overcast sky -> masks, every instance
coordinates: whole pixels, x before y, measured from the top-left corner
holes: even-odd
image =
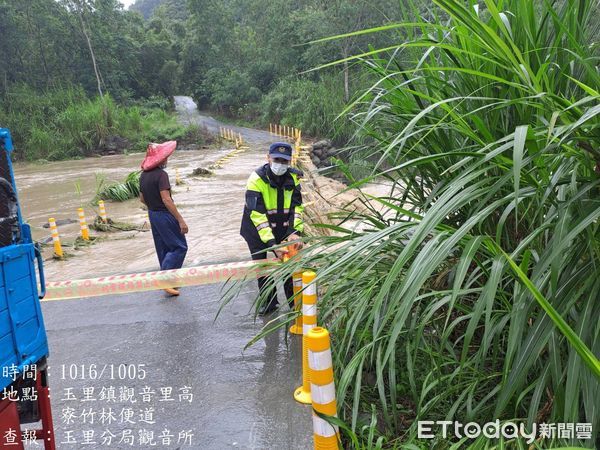
[[[124,7],[127,7],[134,3],[136,1],[134,0],[118,0],[124,5],[126,6]]]

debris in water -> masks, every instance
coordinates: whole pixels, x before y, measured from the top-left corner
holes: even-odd
[[[59,219],[57,220],[56,221],[56,225],[59,226],[67,225],[75,223],[78,223],[78,220],[70,219]],[[43,228],[49,228],[49,224],[47,222],[42,225]]]
[[[93,224],[89,225],[90,229],[101,232],[107,232],[130,231],[139,231],[141,230],[140,226],[128,223],[122,222],[116,222],[109,218],[107,222],[108,223],[104,223],[101,217],[97,216]]]
[[[203,168],[197,168],[195,169],[194,169],[191,175],[192,176],[209,176],[213,175],[213,172],[210,170]]]
[[[91,236],[90,235],[89,240],[85,240],[80,236],[78,236],[75,241],[73,246],[75,250],[79,250],[77,249],[82,248],[88,247],[94,244],[98,239],[97,237]]]

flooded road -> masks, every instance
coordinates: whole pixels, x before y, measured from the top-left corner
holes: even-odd
[[[206,168],[231,151],[233,147],[189,151],[177,150],[171,158],[167,169],[173,188],[173,197],[189,227],[186,266],[249,259],[248,250],[239,232],[244,199],[245,184],[249,174],[265,160],[268,144],[277,138],[266,132],[240,127],[228,126],[237,133],[241,133],[249,149],[228,161],[210,177],[190,177],[194,169],[201,167]],[[89,205],[95,196],[99,179],[106,178],[105,183],[122,182],[128,173],[139,169],[144,154],[130,154],[44,164],[15,164],[15,172],[23,215],[32,227],[34,239],[43,241],[51,234],[43,226],[51,216],[58,220],[77,218],[77,208],[84,207],[89,224],[97,214],[97,208]],[[92,231],[92,235],[102,238],[93,245],[77,250],[66,246],[64,250],[74,256],[64,261],[53,261],[51,245],[44,250],[46,278],[53,281],[92,277],[120,273],[128,273],[156,269],[158,265],[150,232],[101,233]],[[138,199],[125,202],[105,202],[110,219],[142,226],[148,218]],[[190,97],[175,97],[177,111],[183,123],[204,125],[211,132],[218,133],[220,122],[199,113]],[[72,243],[78,234],[79,224],[58,226],[61,239],[66,243]],[[175,187],[176,168],[185,184]]]
[[[305,449],[312,447],[312,415],[310,406],[296,403],[292,394],[302,382],[302,340],[279,329],[244,351],[244,347],[273,317],[255,320],[250,312],[257,293],[256,283],[250,281],[237,299],[221,308],[222,284],[186,287],[177,298],[167,298],[159,291],[42,303],[50,349],[50,382],[53,390],[52,403],[57,441],[59,449],[105,448],[103,437],[113,435],[115,448],[123,448],[118,439],[131,434],[142,449],[141,434],[152,432],[158,447],[161,433],[173,434],[172,447],[207,450],[240,449],[248,450]],[[234,127],[250,145],[250,149],[233,158],[209,178],[188,178],[193,169],[208,166],[233,149],[229,148],[192,151],[177,151],[169,160],[169,171],[175,200],[189,225],[187,265],[249,259],[246,244],[238,234],[247,176],[264,160],[265,148],[271,139],[268,133]],[[45,238],[49,232],[40,227],[51,215],[58,219],[73,218],[80,203],[74,184],[81,183],[81,197],[86,205],[95,193],[95,174],[100,172],[118,182],[140,165],[143,154],[49,164],[44,166],[22,165],[15,170],[24,212],[34,229],[37,238]],[[68,260],[47,262],[45,266],[49,280],[57,280],[156,269],[157,263],[150,232],[140,233],[111,233],[109,238],[81,251]],[[115,220],[142,224],[146,215],[137,199],[122,203],[107,203],[108,214]],[[199,115],[190,99],[178,98],[178,109],[184,119],[213,126],[212,119]],[[127,421],[102,421],[105,405],[116,415],[132,412]],[[100,393],[112,389],[120,392],[114,402],[101,402]],[[59,228],[66,240],[76,236],[77,226],[70,225]],[[187,184],[174,187],[176,167]],[[94,436],[94,445],[82,445],[84,433]],[[144,369],[144,378],[128,375],[135,367]],[[84,376],[84,369],[98,368],[97,376]],[[82,393],[93,392],[95,404],[88,403]],[[93,412],[97,415],[95,421],[82,419]],[[117,370],[127,367],[128,376],[122,377]],[[172,391],[171,401],[163,401],[163,395]],[[121,395],[121,390],[131,393],[131,399]],[[93,216],[91,208],[86,207],[89,219]],[[182,432],[190,441],[180,439]],[[74,413],[72,421],[64,419]]]
[[[157,416],[156,427],[148,427],[140,420],[137,425],[115,424],[111,432],[124,434],[142,426],[158,432],[190,433],[189,448],[208,450],[235,448],[252,450],[303,449],[312,447],[311,406],[296,404],[292,394],[302,382],[302,341],[280,328],[248,349],[241,350],[273,317],[256,320],[249,313],[257,293],[256,283],[250,281],[236,301],[221,307],[222,284],[214,284],[185,288],[177,299],[166,298],[162,292],[147,292],[69,301],[43,302],[42,306],[51,350],[52,383],[54,417],[59,448],[74,449],[83,447],[69,438],[82,439],[82,428],[99,438],[106,431],[103,423],[68,423],[63,415],[71,409],[78,413],[89,408],[80,395],[87,388],[100,392],[120,383],[133,392],[168,390],[193,393],[194,399],[164,403],[156,396],[148,403],[135,405],[151,407]],[[268,144],[280,138],[258,130],[229,126],[237,133],[241,133],[249,149],[231,159],[207,178],[189,177],[195,168],[206,168],[233,150],[229,147],[190,151],[177,150],[169,160],[168,172],[173,186],[173,197],[189,226],[187,266],[249,259],[247,247],[239,233],[247,176],[265,161]],[[139,169],[144,154],[133,154],[45,164],[18,164],[15,169],[23,215],[31,224],[35,240],[45,240],[50,232],[42,227],[49,218],[77,219],[76,208],[85,207],[89,223],[97,214],[89,204],[96,194],[98,179],[105,177],[108,182],[122,182],[128,173]],[[63,261],[48,260],[45,265],[47,280],[56,281],[151,270],[156,270],[158,265],[150,232],[91,233],[103,239],[82,250],[64,249],[75,256]],[[340,193],[341,188],[333,180],[315,176],[313,165],[304,181],[305,203],[324,215],[330,197],[343,204],[355,198],[356,192]],[[137,367],[146,367],[149,378],[118,381],[100,376],[92,380],[70,375],[72,367]],[[142,225],[148,219],[139,200],[123,202],[106,202],[108,216],[117,221]],[[190,97],[176,97],[176,107],[182,123],[199,123],[215,134],[222,123],[200,114]],[[72,242],[78,234],[78,224],[59,226],[63,242]],[[126,400],[119,400],[115,410],[132,409]],[[186,183],[175,187],[175,169]],[[65,391],[77,392],[78,399],[65,398]],[[52,246],[45,248],[45,257],[51,259]],[[106,448],[102,445],[85,446],[89,448]]]

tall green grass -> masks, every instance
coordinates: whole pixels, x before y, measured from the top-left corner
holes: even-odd
[[[263,126],[273,123],[292,126],[301,129],[305,136],[322,137],[329,137],[339,144],[344,144],[348,142],[352,135],[351,125],[335,119],[346,105],[344,98],[343,84],[340,76],[325,75],[318,81],[293,77],[281,80],[268,94],[264,96],[258,108]]]
[[[4,96],[0,105],[0,125],[10,128],[15,138],[16,149],[15,156],[20,159],[31,160],[57,160],[90,156],[99,153],[109,137],[116,136],[128,139],[131,151],[143,151],[149,142],[178,139],[185,135],[187,129],[178,123],[175,117],[165,110],[155,108],[119,105],[110,97],[89,99],[81,88],[74,87],[37,92],[26,86],[13,86]]]
[[[303,267],[316,268],[323,291],[320,307],[321,320],[332,333],[339,411],[361,448],[468,448],[528,448],[520,439],[498,443],[437,437],[434,441],[417,440],[417,420],[512,421],[527,423],[592,423],[592,440],[543,439],[536,442],[535,449],[577,444],[594,449],[600,432],[600,175],[595,171],[600,161],[600,96],[599,92],[598,1],[434,0],[430,11],[409,8],[413,17],[403,24],[366,32],[398,32],[398,46],[357,56],[378,80],[345,111],[357,126],[364,145],[355,152],[364,161],[372,161],[371,176],[356,186],[375,180],[388,183],[390,195],[380,198],[362,197],[368,212],[347,212],[333,237],[314,238],[301,259],[276,271],[276,281]],[[386,215],[373,205],[386,206]]]

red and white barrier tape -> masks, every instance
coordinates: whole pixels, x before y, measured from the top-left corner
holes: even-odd
[[[230,280],[239,280],[262,275],[270,271],[271,267],[264,267],[265,260],[261,260],[192,267],[172,270],[130,274],[59,282],[49,282],[46,286],[46,295],[42,301],[48,301],[132,293],[176,287],[195,286],[223,282]],[[269,263],[277,264],[277,260],[268,260]]]

